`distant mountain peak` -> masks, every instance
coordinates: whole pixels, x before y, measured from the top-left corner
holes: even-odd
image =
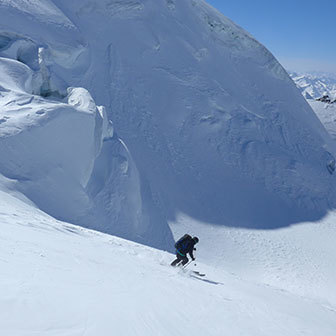
[[[306,99],[318,99],[324,96],[329,96],[331,100],[336,99],[336,74],[330,73],[318,73],[320,72],[303,73],[289,72],[290,77],[291,77]]]

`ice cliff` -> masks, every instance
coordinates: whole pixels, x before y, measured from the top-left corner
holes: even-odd
[[[0,5],[0,172],[5,178],[6,187],[20,191],[39,208],[57,218],[158,247],[168,248],[173,240],[167,222],[181,212],[200,220],[221,225],[260,228],[286,226],[299,221],[318,219],[335,206],[335,180],[327,165],[334,160],[334,149],[329,136],[285,71],[268,50],[242,29],[201,0],[38,0],[3,0]]]

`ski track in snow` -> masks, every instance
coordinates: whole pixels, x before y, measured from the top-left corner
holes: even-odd
[[[332,305],[308,296],[301,296],[279,288],[243,279],[222,269],[209,266],[197,261],[197,268],[205,272],[207,277],[198,277],[186,270],[171,268],[169,264],[174,255],[138,244],[55,220],[42,212],[1,191],[0,217],[1,221],[1,234],[0,259],[2,274],[0,285],[3,290],[0,300],[1,315],[0,330],[7,335],[16,336],[33,335],[98,335],[117,334],[122,336],[133,335],[170,335],[178,332],[213,336],[228,333],[232,335],[297,335],[303,332],[308,335],[322,334],[326,336],[333,335],[335,328],[335,309]]]

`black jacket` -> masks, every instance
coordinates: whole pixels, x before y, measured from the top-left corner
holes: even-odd
[[[179,250],[179,252],[185,255],[189,254],[192,259],[194,259],[194,257],[193,252],[195,248],[194,247],[196,243],[193,239],[189,239],[186,246],[183,250]]]

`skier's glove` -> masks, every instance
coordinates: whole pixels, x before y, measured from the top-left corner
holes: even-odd
[[[193,261],[195,261],[195,258],[192,258]]]

